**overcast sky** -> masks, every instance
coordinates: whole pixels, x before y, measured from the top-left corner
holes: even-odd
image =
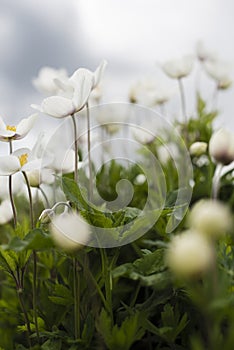
[[[234,5],[233,0],[101,0],[0,0],[0,113],[7,121],[17,120],[32,113],[30,103],[39,103],[43,96],[36,92],[31,82],[41,67],[47,65],[58,68],[63,67],[70,73],[81,66],[94,69],[104,57],[109,62],[106,74],[104,88],[104,101],[125,101],[129,87],[133,81],[146,75],[158,75],[156,63],[167,59],[194,52],[194,47],[197,40],[202,39],[207,46],[213,48],[225,60],[234,62],[234,23],[233,19]],[[219,101],[223,123],[234,126],[234,109],[233,88],[221,95]]]

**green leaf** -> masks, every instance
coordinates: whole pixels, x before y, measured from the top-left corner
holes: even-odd
[[[62,188],[65,194],[67,199],[76,205],[77,209],[81,210],[85,209],[86,210],[90,209],[89,208],[88,202],[87,198],[88,198],[86,189],[79,186],[77,184],[74,180],[63,176],[62,181]]]
[[[60,305],[68,306],[73,304],[74,303],[73,296],[69,288],[64,285],[60,284],[56,284],[54,290],[54,294],[53,296],[49,296],[49,299],[54,303]]]
[[[143,313],[137,311],[132,315],[128,317],[124,320],[120,326],[115,325],[111,328],[111,322],[110,318],[104,308],[101,313],[99,321],[97,325],[98,330],[101,334],[108,349],[111,350],[128,350],[132,345],[135,341],[140,340],[143,336],[145,332],[141,324],[144,317]]]

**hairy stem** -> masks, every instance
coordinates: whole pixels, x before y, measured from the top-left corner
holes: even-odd
[[[75,339],[80,339],[80,294],[80,278],[78,268],[78,262],[77,258],[74,257],[73,260],[73,284],[74,304],[74,327]]]
[[[48,198],[44,190],[39,186],[38,188],[40,191],[46,203],[46,207],[49,208],[50,208],[50,206]]]
[[[12,209],[13,215],[13,222],[14,228],[16,228],[17,222],[17,214],[15,205],[13,196],[12,185],[12,175],[10,175],[9,178],[9,195]],[[10,154],[12,154],[13,149],[12,144],[12,140],[9,140],[9,144]]]
[[[217,199],[218,197],[219,190],[220,186],[220,182],[221,174],[223,166],[222,164],[218,164],[215,171],[213,178],[212,185],[212,191],[211,195],[212,199]]]
[[[38,319],[37,310],[37,255],[35,250],[33,250],[33,310],[35,326],[37,337],[38,343],[39,341],[39,333],[38,322],[37,317]],[[33,208],[32,195],[30,185],[28,179],[28,178],[25,172],[22,172],[25,179],[25,180],[27,187],[29,199],[30,209],[30,213],[31,229],[35,228],[34,227]]]
[[[74,180],[77,184],[78,178],[78,149],[77,132],[77,127],[75,118],[74,114],[72,115],[71,116],[73,124],[74,139],[75,157],[75,162],[74,166],[75,164],[74,173]]]
[[[87,123],[88,141],[88,155],[89,173],[89,198],[91,201],[92,203],[93,197],[93,179],[92,170],[91,153],[90,154],[91,146],[90,129],[90,114],[88,101],[86,105],[87,117]]]

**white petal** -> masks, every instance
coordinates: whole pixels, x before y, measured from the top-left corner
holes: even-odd
[[[0,140],[3,141],[8,141],[8,138],[12,138],[16,133],[15,131],[0,129]]]
[[[93,86],[94,81],[94,77],[92,73],[90,71],[83,69],[79,69],[73,74],[77,74],[76,75],[73,81],[75,82],[74,88],[74,92],[73,101],[78,111],[82,109],[84,107],[88,100]]]
[[[28,171],[37,170],[41,169],[42,165],[41,159],[35,159],[33,160],[28,162],[24,165],[22,166],[21,171],[26,171],[24,172]]]
[[[59,215],[54,216],[51,223],[50,228],[51,233],[52,237],[57,245],[62,248],[66,250],[73,250],[78,249],[87,244],[90,238],[90,231],[88,223],[78,214],[69,212]]]
[[[0,225],[3,225],[10,221],[13,217],[13,214],[11,204],[9,200],[5,200],[1,203],[0,208]]]
[[[21,120],[19,124],[17,125],[16,130],[16,139],[21,139],[28,134],[28,133],[32,128],[36,120],[38,115],[37,114],[33,114],[27,118]]]
[[[31,150],[28,148],[21,148],[17,150],[12,153],[12,155],[18,157],[18,158],[24,154],[27,154],[28,156],[28,158],[31,154]]]
[[[97,68],[94,73],[94,80],[93,89],[98,85],[101,79],[107,65],[107,61],[105,60],[103,60],[99,66]]]
[[[20,164],[19,158],[13,155],[8,155],[10,156],[4,156],[0,157],[0,175],[4,176],[8,176],[13,174],[20,170],[21,167]]]
[[[58,118],[63,118],[75,113],[76,110],[73,103],[70,99],[60,96],[53,96],[43,100],[42,105],[42,109],[43,113],[45,113],[53,117]]]

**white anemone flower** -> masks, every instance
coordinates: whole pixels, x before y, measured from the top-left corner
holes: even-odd
[[[53,239],[56,245],[66,251],[73,251],[81,248],[89,242],[90,238],[90,228],[87,222],[78,214],[74,212],[66,212],[59,215],[55,215],[51,217],[50,231]]]
[[[70,116],[80,111],[84,108],[88,101],[92,90],[97,86],[100,81],[102,75],[106,65],[105,61],[102,63],[93,74],[90,70],[84,68],[80,68],[74,72],[70,78],[64,81],[55,78],[55,82],[60,89],[59,91],[59,95],[49,97],[43,100],[41,106],[32,105],[33,108],[37,109],[41,112],[49,115],[56,118],[62,118]]]
[[[234,161],[234,134],[231,132],[227,130],[222,128],[213,134],[210,140],[209,145],[209,152],[211,157],[218,163],[220,163],[224,165],[228,165]]]
[[[230,63],[225,62],[216,60],[217,61],[208,61],[204,63],[204,67],[206,72],[210,77],[216,81],[217,87],[219,89],[225,89],[229,88],[232,83],[231,74],[232,67],[231,67]]]
[[[180,58],[168,61],[163,64],[162,63],[162,68],[165,74],[171,78],[176,79],[180,79],[189,75],[191,72],[193,68],[193,64],[194,60],[193,56],[189,55],[187,55]]]
[[[156,105],[161,105],[165,103],[172,97],[173,93],[171,89],[167,86],[161,82],[157,82],[151,79],[145,79],[139,81],[134,84],[130,90],[129,98],[131,102],[140,104],[145,105],[149,107],[152,107]]]
[[[207,200],[202,200],[196,203],[193,207],[189,215],[189,222],[190,226],[202,234],[206,237],[210,239],[217,239],[222,237],[231,230],[233,224],[232,219],[231,212],[228,206],[216,200],[206,199]]]
[[[13,219],[13,213],[11,204],[9,200],[6,199],[2,201],[0,205],[0,225],[3,225],[7,223]]]
[[[0,140],[3,141],[8,142],[12,140],[19,140],[25,137],[32,128],[36,120],[37,116],[37,114],[33,114],[27,118],[22,119],[17,125],[11,125],[5,124],[5,123],[1,117],[0,118]]]
[[[194,230],[189,230],[191,231],[186,231],[179,235],[174,236],[171,241],[167,250],[166,255],[166,262],[168,266],[175,275],[180,278],[188,278],[199,277],[203,273],[210,269],[213,263],[214,259],[214,254],[213,247],[206,238]]]
[[[32,153],[30,149],[26,148],[21,148],[11,154],[7,156],[1,156],[0,159],[0,175],[5,176],[9,176],[21,171],[22,172],[26,172],[35,169],[40,168],[41,164],[41,160],[37,159],[34,158]]]
[[[216,59],[217,58],[217,54],[213,51],[210,50],[210,49],[205,46],[203,41],[199,40],[196,45],[196,51],[197,57],[201,62],[208,61],[212,61]]]
[[[57,84],[56,85],[55,79],[63,80],[68,79],[68,75],[66,70],[64,69],[55,69],[51,67],[45,66],[40,69],[37,77],[32,80],[32,82],[34,86],[38,91],[43,93],[47,95],[56,94],[58,93],[60,89]]]

